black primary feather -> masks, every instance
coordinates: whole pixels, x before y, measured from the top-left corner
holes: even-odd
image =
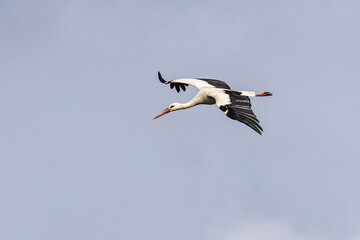
[[[165,84],[169,83],[165,80],[163,78],[160,72],[158,70],[158,77],[160,81],[161,82]]]
[[[173,89],[175,86],[176,91],[179,93],[181,88],[184,92],[186,90],[186,86],[188,86],[188,84],[182,83],[175,83],[171,81],[166,81],[162,76],[160,72],[158,70],[158,77],[161,83],[168,84],[170,84],[170,88]]]
[[[179,84],[175,84],[176,91],[179,93],[180,92],[180,88]]]
[[[181,87],[183,91],[187,91],[186,90],[185,84],[180,84],[180,88]]]
[[[220,107],[221,110],[225,113],[227,117],[231,118],[231,119],[239,121],[245,124],[251,128],[259,134],[262,135],[261,131],[263,131],[262,127],[260,126],[259,121],[256,116],[253,112],[251,108],[251,105],[249,97],[241,95],[241,92],[226,90],[225,93],[229,95],[231,103],[227,105],[221,106]]]

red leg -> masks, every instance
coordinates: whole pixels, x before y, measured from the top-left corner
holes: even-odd
[[[256,96],[272,96],[272,93],[268,92],[264,92],[260,94],[256,94]]]

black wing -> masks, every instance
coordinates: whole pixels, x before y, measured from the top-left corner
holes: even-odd
[[[158,72],[158,77],[160,81],[161,82],[165,84],[170,84],[170,87],[172,90],[175,86],[177,93],[178,91],[179,93],[181,88],[184,92],[186,90],[186,86],[188,86],[188,84],[180,83],[174,83],[171,81],[167,81],[162,77],[160,72]]]
[[[223,105],[219,107],[226,115],[228,117],[234,120],[237,120],[245,124],[250,127],[254,130],[259,134],[262,135],[261,131],[263,131],[262,127],[259,125],[259,121],[256,116],[253,112],[251,108],[250,98],[246,96],[242,96],[240,92],[225,90],[224,92],[229,95],[231,103],[227,105]]]
[[[208,83],[208,84],[213,86],[217,88],[229,89],[230,91],[230,86],[224,82],[219,80],[213,79],[199,78],[195,78],[201,80],[202,80]]]
[[[181,88],[184,92],[186,90],[186,86],[191,85],[199,89],[203,87],[211,87],[225,89],[231,90],[230,89],[229,85],[222,81],[214,79],[198,78],[174,79],[176,80],[171,81],[167,81],[162,77],[160,72],[158,72],[158,77],[161,83],[168,84],[170,84],[170,87],[173,88],[175,87],[178,92],[179,92]]]

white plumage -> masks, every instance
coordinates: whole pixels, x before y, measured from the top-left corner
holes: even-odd
[[[261,135],[262,128],[259,124],[259,121],[251,109],[251,105],[249,97],[272,96],[271,92],[265,92],[258,94],[252,91],[234,91],[223,81],[213,79],[197,78],[182,78],[169,81],[164,80],[158,71],[158,77],[161,82],[165,84],[170,84],[171,89],[175,87],[179,93],[181,89],[186,91],[186,86],[191,85],[197,88],[199,91],[192,100],[186,103],[176,103],[170,104],[168,108],[154,118],[155,119],[167,113],[178,110],[189,108],[201,104],[215,104],[223,111],[225,115],[232,119],[237,120],[247,125]]]

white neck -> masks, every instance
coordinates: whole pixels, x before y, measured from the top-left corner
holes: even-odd
[[[192,99],[191,101],[184,103],[180,103],[178,108],[179,110],[181,109],[185,109],[190,108],[199,104],[199,103],[196,99]]]
[[[178,109],[185,109],[190,108],[198,104],[199,103],[192,102],[194,101],[188,101],[190,102],[180,104],[180,108]]]
[[[188,102],[179,104],[179,107],[176,109],[185,109],[190,108],[199,104],[214,104],[215,102],[216,101],[212,98],[208,98],[207,96],[207,92],[201,91],[199,91],[197,95],[192,99]]]

